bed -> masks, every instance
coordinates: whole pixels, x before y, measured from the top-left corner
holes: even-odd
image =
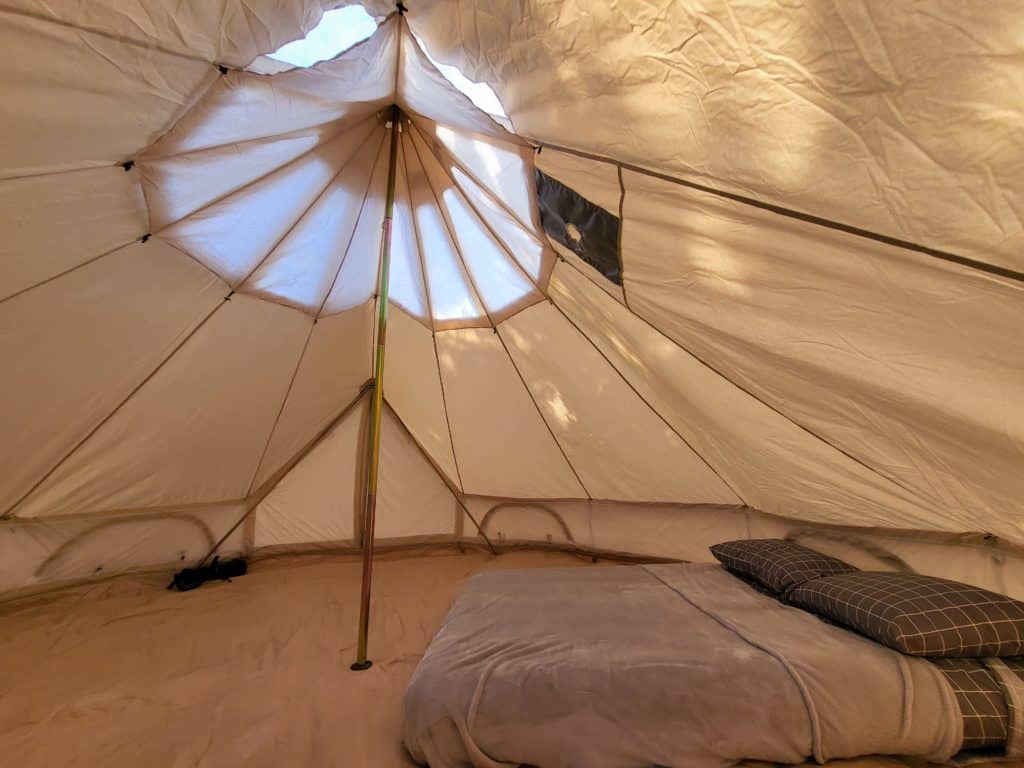
[[[716,564],[669,564],[581,569],[492,572],[476,576],[459,597],[414,674],[404,700],[403,740],[412,759],[435,768],[490,768],[525,765],[547,768],[621,768],[625,766],[729,766],[743,760],[796,763],[875,754],[914,756],[942,762],[960,750],[981,716],[987,728],[992,697],[980,677],[954,660],[941,665],[902,654],[764,594]],[[1021,724],[1008,722],[1005,703],[999,713],[1004,734]]]

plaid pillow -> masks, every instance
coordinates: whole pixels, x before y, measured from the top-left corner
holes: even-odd
[[[753,579],[778,595],[785,595],[793,588],[811,579],[829,575],[856,572],[856,568],[840,560],[817,552],[801,545],[781,539],[752,539],[726,542],[715,545],[710,548],[713,555],[729,570]]]
[[[964,657],[1017,656],[1024,654],[1024,603],[990,591],[956,582],[914,574],[871,572],[856,572],[822,578],[804,583],[792,590],[788,597],[789,602],[817,613],[899,651],[915,656]]]
[[[1009,712],[1004,694],[997,678],[981,661],[974,659],[939,658],[930,660],[943,674],[952,689],[960,709],[963,726],[963,738],[961,749],[976,749],[1002,746],[1006,742],[1009,731]]]

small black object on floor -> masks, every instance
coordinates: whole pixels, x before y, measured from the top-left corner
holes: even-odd
[[[187,591],[197,588],[207,581],[212,580],[226,580],[247,574],[247,561],[243,558],[237,558],[221,562],[219,556],[215,556],[209,565],[192,568],[186,568],[176,573],[168,586],[168,590]]]

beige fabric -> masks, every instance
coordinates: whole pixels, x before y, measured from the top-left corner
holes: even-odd
[[[414,118],[417,138],[425,139],[435,148],[434,153],[451,159],[453,165],[475,180],[489,195],[497,199],[524,225],[536,227],[539,223],[534,201],[535,194],[531,170],[532,148],[492,137],[463,131],[441,123]]]
[[[552,297],[652,405],[680,431],[750,505],[768,512],[824,522],[854,521],[865,526],[893,524],[921,528],[934,527],[934,509],[923,507],[905,490],[842,453],[730,383],[645,322],[595,288],[571,266],[559,264],[549,285]]]
[[[433,322],[430,311],[423,272],[424,264],[419,252],[416,227],[414,223],[407,166],[405,162],[397,162],[395,182],[395,199],[392,225],[389,279],[389,299],[429,328]]]
[[[389,308],[384,378],[385,397],[417,440],[450,480],[458,486],[460,481],[447,424],[445,404],[432,333],[400,309],[393,306]]]
[[[518,500],[468,495],[464,501],[489,538],[499,543],[543,542],[562,547],[702,562],[713,562],[708,548],[716,543],[748,537],[750,511],[740,506],[663,504],[552,499]],[[477,536],[475,527],[467,521],[464,530],[466,540],[473,540]]]
[[[336,137],[343,129],[337,122],[280,136],[255,139],[163,157],[149,157],[144,153],[138,161],[150,216],[151,227],[156,231],[224,197],[237,192]]]
[[[989,530],[1020,539],[1024,529],[1013,510],[1024,496],[1024,475],[1017,470],[1024,459],[1024,413],[1017,394],[1024,390],[1024,364],[1017,328],[1024,292],[1021,284],[857,237],[835,232],[636,173],[625,173],[624,281],[630,308],[741,387],[898,484],[925,513],[917,526]]]
[[[591,497],[623,500],[686,501],[737,503],[738,497],[643,402],[605,361],[597,350],[548,302],[531,308],[505,322],[499,330],[548,423]],[[603,407],[592,395],[596,392],[615,406]]]
[[[422,163],[433,194],[435,207],[439,209],[449,229],[453,233],[455,247],[469,274],[473,289],[485,307],[490,324],[496,324],[517,311],[540,300],[541,296],[507,248],[493,233],[481,216],[456,186],[435,156],[421,143],[405,141],[407,152],[411,149]]]
[[[379,146],[379,138],[375,141],[376,125],[371,121],[364,121],[359,126],[234,193],[219,200],[161,231],[162,237],[192,255],[235,287],[243,283],[274,251],[294,229],[307,211],[317,202],[336,176],[344,171],[355,156],[364,158]]]
[[[331,60],[307,69],[293,69],[272,77],[234,70],[220,77],[195,107],[191,110],[146,154],[150,157],[161,157],[279,135],[343,120],[351,126],[392,102],[397,50],[397,22],[392,20],[383,25],[378,34]]]
[[[428,460],[420,446],[416,444],[389,410],[382,417],[381,462],[375,532],[381,539],[423,535],[454,534],[457,510],[456,499],[435,468]]]
[[[155,237],[145,244],[131,244],[47,284],[0,304],[0,358],[7,361],[0,382],[0,434],[0,459],[5,469],[0,475],[2,509],[8,510],[131,394],[224,297],[229,287],[201,266]],[[163,308],[158,314],[150,310],[157,304]]]
[[[389,148],[387,136],[381,149],[359,218],[346,254],[335,282],[322,309],[322,315],[330,315],[370,301],[376,294],[378,282],[382,224],[384,216],[388,166],[386,154]]]
[[[0,514],[27,495],[16,515],[162,514],[174,506],[251,498],[314,442],[368,380],[388,162],[387,107],[403,105],[390,282],[393,321],[385,396],[414,436],[387,450],[424,451],[407,481],[399,472],[382,525],[390,538],[470,531],[439,475],[474,494],[570,505],[566,524],[575,542],[673,556],[718,530],[733,537],[741,502],[791,519],[919,530],[987,531],[1020,543],[1024,424],[1016,395],[1024,386],[1017,328],[1024,294],[1019,280],[856,236],[624,169],[622,237],[625,291],[544,236],[536,206],[533,163],[618,216],[620,168],[556,149],[570,146],[1003,266],[1021,268],[1017,46],[1005,5],[971,18],[942,0],[931,11],[818,7],[785,9],[692,0],[582,11],[566,4],[420,1],[401,19],[386,2],[367,5],[381,22],[377,34],[327,62],[270,75],[218,70],[211,62],[241,66],[309,28],[321,14],[318,0],[149,0],[137,4],[0,1],[0,95],[10,114],[0,159],[0,358],[5,364]],[[420,46],[496,89],[521,137],[480,112],[434,68]],[[569,537],[553,517],[533,506],[502,509],[502,536],[543,540]],[[995,578],[987,561],[963,567],[963,580]],[[650,502],[682,504],[676,517]],[[551,145],[536,155],[523,136]]]
[[[746,538],[786,538],[845,561],[862,570],[918,573],[971,584],[1019,599],[1024,599],[1024,549],[978,535],[923,534],[915,531],[812,523],[794,519],[787,519],[739,506],[662,504],[573,500],[521,500],[466,496],[465,504],[492,541],[513,545],[524,542],[542,542],[561,547],[714,563],[709,547],[717,543]],[[466,541],[480,541],[468,518],[463,531]]]
[[[553,266],[554,255],[538,235],[539,227],[532,228],[525,226],[501,204],[495,196],[482,187],[469,175],[463,172],[460,167],[451,166],[450,177],[471,207],[485,224],[532,282],[540,288],[544,286]]]
[[[8,594],[53,588],[55,584],[100,578],[119,572],[158,567],[169,573],[170,568],[179,568],[200,560],[244,513],[244,503],[234,502],[220,505],[198,505],[146,514],[110,515],[52,519],[40,518],[13,520],[0,527],[0,592]],[[243,530],[238,529],[226,539],[220,550],[223,556],[244,551]]]
[[[478,325],[487,324],[485,311],[472,285],[471,279],[453,240],[447,222],[443,217],[418,154],[408,141],[406,132],[403,136],[399,158],[405,168],[415,236],[415,244],[422,266],[429,304],[429,312],[435,326],[442,327],[466,323]]]
[[[0,9],[0,39],[5,53],[0,70],[0,103],[5,103],[4,140],[0,149],[0,179],[93,166],[111,165],[127,160],[166,131],[183,110],[217,75],[208,63],[122,43],[107,37]]]
[[[252,484],[253,490],[258,488],[291,458],[299,453],[344,408],[355,399],[363,385],[372,378],[373,330],[375,306],[372,301],[330,317],[318,319],[311,332],[266,450]]]
[[[468,493],[508,497],[582,497],[584,492],[516,371],[497,334],[492,329],[465,329],[438,333],[435,339],[448,406],[447,411],[464,490]]]
[[[338,542],[353,540],[356,510],[361,509],[363,498],[363,482],[359,472],[362,464],[364,445],[362,437],[365,433],[369,410],[366,399],[346,414],[273,489],[254,511],[254,546],[261,547],[324,541]]]
[[[337,543],[352,540],[356,518],[362,513],[364,495],[365,443],[369,412],[367,400],[363,400],[300,460],[255,510],[255,546],[260,547],[321,542]],[[388,410],[382,420],[382,439],[375,533],[381,540],[423,535],[454,534],[457,509],[455,498],[422,451]]]
[[[0,300],[55,276],[141,237],[147,230],[146,204],[140,189],[137,171],[125,172],[121,167],[110,167],[0,181],[0,229],[5,235],[0,241]]]
[[[451,4],[439,0],[417,4],[408,17],[412,30],[427,42],[436,61],[456,65],[469,79],[491,83],[520,135],[679,175],[790,208],[1022,270],[1024,138],[1018,128],[1024,103],[1024,72],[1019,66],[1019,6],[1011,0],[988,3],[984,14],[953,0],[924,4],[802,3],[797,6],[713,0],[630,2],[603,5],[496,1]]]
[[[309,331],[311,319],[295,310],[237,295],[223,304],[156,373],[29,496],[17,513],[26,516],[64,514],[131,509],[242,498],[248,490]]]
[[[338,275],[357,223],[384,137],[384,132],[378,125],[375,130],[348,161],[243,285],[239,290],[295,307],[315,315],[319,313]]]
[[[142,3],[126,4],[118,0],[91,0],[85,3],[53,3],[46,0],[4,0],[4,7],[58,20],[64,23],[94,31],[141,46],[156,46],[185,55],[202,57],[209,61],[244,67],[259,53],[272,51],[314,27],[320,17],[319,2],[280,2],[276,0],[206,0],[202,2],[182,3],[175,0],[148,0]]]
[[[396,101],[404,110],[467,131],[479,133],[507,141],[519,141],[489,116],[481,111],[465,96],[452,86],[427,58],[410,33],[404,21],[397,19],[401,29]]]
[[[294,65],[288,63],[274,58],[268,55],[262,55],[255,58],[250,64],[245,67],[245,70],[256,74],[267,75],[278,74],[294,68]]]

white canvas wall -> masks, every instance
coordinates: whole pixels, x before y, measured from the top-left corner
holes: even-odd
[[[561,504],[588,545],[656,554],[702,550],[705,537],[732,535],[743,504],[787,520],[927,532],[986,532],[1021,544],[1024,448],[1021,227],[1020,77],[1010,4],[966,17],[955,3],[936,2],[929,13],[808,6],[783,12],[755,3],[630,4],[582,16],[572,5],[422,2],[402,19],[381,3],[378,33],[327,62],[265,76],[239,68],[315,25],[322,10],[315,1],[150,2],[127,10],[107,0],[58,8],[31,0],[0,1],[0,98],[11,107],[0,162],[0,429],[0,530],[36,555],[6,570],[2,589],[83,572],[93,554],[49,572],[36,567],[81,528],[29,527],[25,520],[139,519],[110,526],[117,568],[161,561],[154,520],[192,509],[255,510],[232,542],[249,547],[356,542],[363,416],[338,420],[371,380],[390,131],[398,130],[379,534],[390,541],[444,539],[473,530],[457,510],[465,498]],[[617,218],[623,284],[618,286],[543,233],[534,188],[534,165]],[[431,63],[423,48],[498,92],[516,134],[473,106]],[[543,511],[515,504],[501,513],[508,535],[545,541],[560,530]],[[676,504],[680,515],[639,513],[650,504]],[[393,102],[404,111],[398,125],[388,125]]]

